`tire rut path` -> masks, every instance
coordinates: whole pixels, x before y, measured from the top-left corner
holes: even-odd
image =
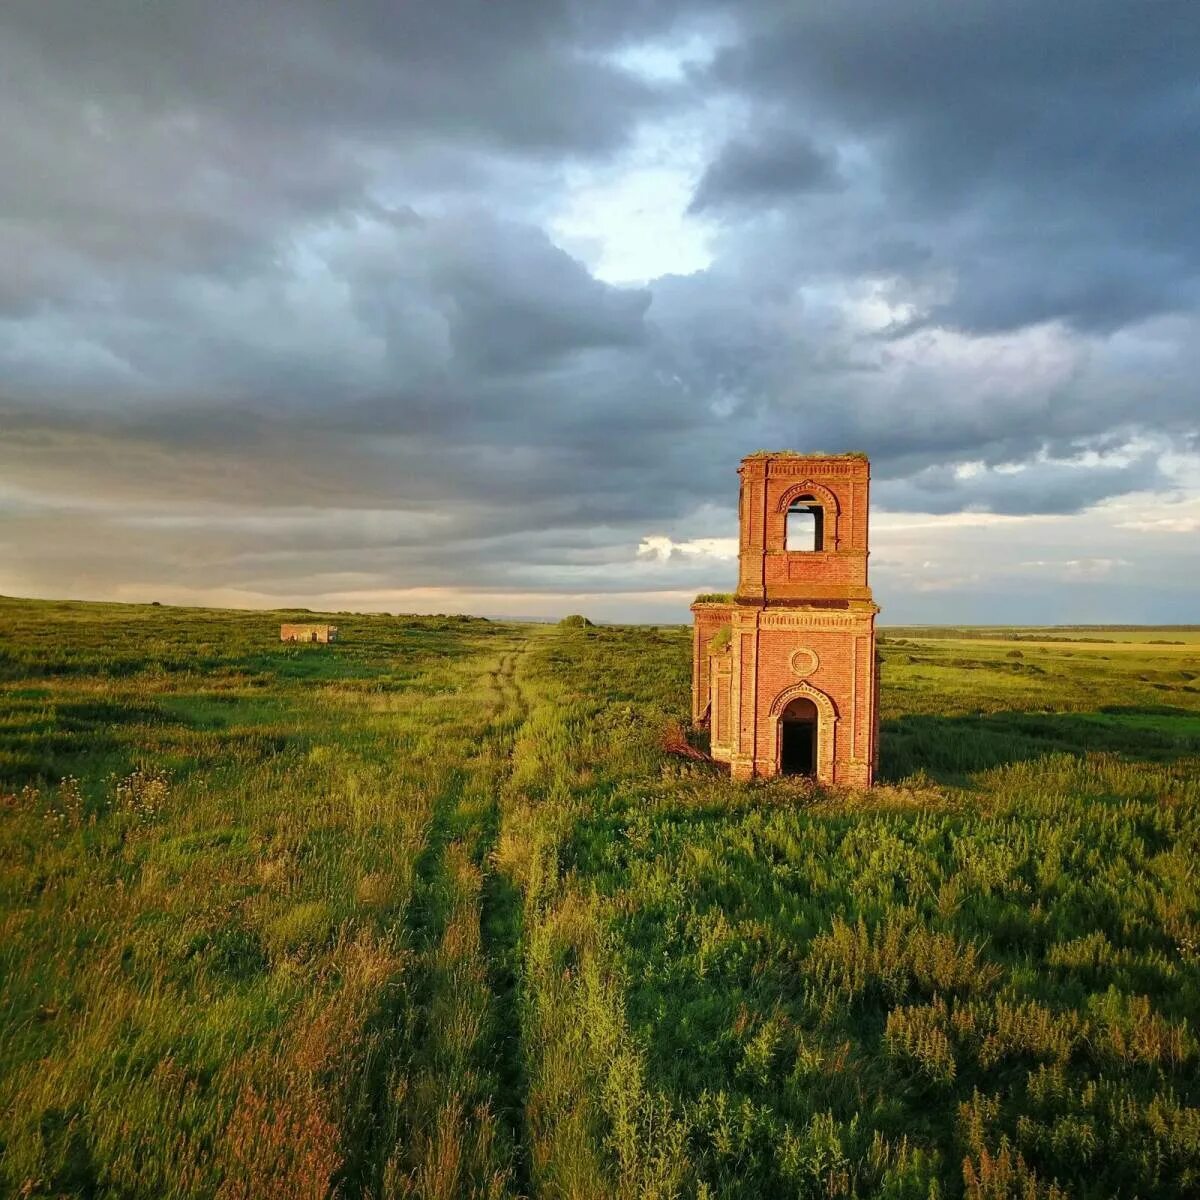
[[[473,752],[444,774],[432,806],[425,842],[413,865],[413,889],[402,920],[404,941],[414,957],[402,998],[382,1006],[373,1023],[375,1048],[366,1065],[348,1139],[354,1147],[335,1181],[335,1192],[350,1199],[383,1194],[388,1160],[427,1130],[431,1114],[395,1108],[389,1098],[421,1087],[419,1080],[441,1070],[438,1046],[441,1035],[434,1014],[445,1009],[447,978],[444,940],[457,911],[462,920],[462,894],[455,894],[455,873],[467,859],[477,871],[478,960],[487,983],[481,1032],[474,1054],[479,1070],[496,1082],[488,1098],[498,1130],[507,1145],[508,1196],[532,1196],[526,1118],[526,1085],[522,1054],[520,973],[522,900],[519,890],[495,862],[515,745],[531,710],[518,673],[532,638],[523,637],[483,674],[490,709]]]
[[[502,660],[496,679],[503,739],[504,758],[492,788],[492,802],[487,812],[480,845],[483,874],[480,917],[481,941],[487,963],[494,1035],[494,1064],[499,1086],[495,1108],[511,1139],[514,1190],[521,1196],[533,1195],[530,1165],[530,1145],[526,1118],[527,1080],[524,1068],[521,1009],[521,949],[523,906],[520,890],[495,861],[504,815],[504,798],[512,772],[516,741],[529,716],[530,706],[517,670],[529,646],[528,639]]]

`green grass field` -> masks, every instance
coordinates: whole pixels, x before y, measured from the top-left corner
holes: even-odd
[[[686,629],[525,626],[462,619],[337,615],[343,641],[330,647],[280,645],[277,614],[0,600],[0,1194],[31,1197],[960,1197],[1185,1197],[1200,1194],[1200,634],[1193,630],[889,630],[883,644],[883,785],[868,793],[828,793],[798,780],[735,786],[717,768],[664,754],[663,729],[689,712],[690,638]]]

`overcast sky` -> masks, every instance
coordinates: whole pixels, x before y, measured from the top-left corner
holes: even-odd
[[[683,620],[694,592],[732,587],[738,458],[760,448],[869,452],[874,474],[872,582],[887,622],[1200,621],[1200,10],[1195,0],[646,2],[314,0],[7,0],[0,12],[0,593],[233,605]]]

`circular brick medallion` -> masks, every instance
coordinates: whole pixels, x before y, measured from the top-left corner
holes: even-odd
[[[815,652],[807,648],[800,648],[792,652],[789,661],[790,667],[794,674],[802,678],[810,675],[818,668],[819,660]]]

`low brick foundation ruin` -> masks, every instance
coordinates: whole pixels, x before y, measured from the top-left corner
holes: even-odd
[[[285,642],[331,643],[337,640],[338,630],[336,626],[325,624],[283,624],[280,628],[280,641]]]

